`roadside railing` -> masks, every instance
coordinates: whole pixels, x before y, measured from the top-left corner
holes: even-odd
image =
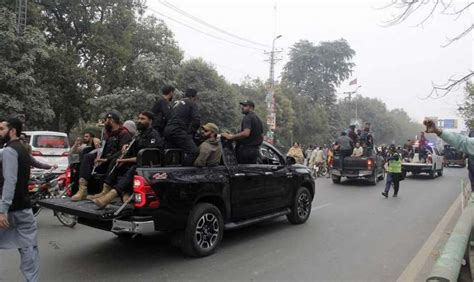
[[[474,246],[474,235],[472,231],[473,227],[474,213],[474,199],[471,192],[471,188],[468,182],[463,181],[462,185],[462,212],[440,255],[436,261],[428,278],[426,281],[473,281],[471,266],[474,261],[471,261],[471,246]]]

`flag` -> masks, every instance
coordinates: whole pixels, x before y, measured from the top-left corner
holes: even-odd
[[[357,78],[355,78],[355,79],[349,82],[349,85],[357,85]]]

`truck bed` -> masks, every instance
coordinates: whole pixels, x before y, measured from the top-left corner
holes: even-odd
[[[84,218],[95,220],[103,220],[112,219],[116,217],[112,214],[121,207],[121,203],[114,203],[109,205],[104,209],[100,209],[91,201],[87,200],[76,202],[71,201],[69,198],[56,198],[54,199],[45,199],[38,201],[39,205],[48,208],[52,209],[56,211],[65,213],[79,217]],[[133,206],[127,206],[120,214],[120,216],[131,215],[133,211]]]

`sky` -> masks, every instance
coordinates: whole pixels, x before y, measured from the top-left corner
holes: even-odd
[[[282,35],[275,43],[276,48],[282,51],[275,72],[277,80],[288,58],[287,54],[293,44],[303,39],[316,43],[344,38],[357,53],[352,61],[356,64],[352,77],[342,84],[338,90],[338,97],[344,97],[343,92],[351,91],[360,86],[357,93],[363,96],[382,99],[389,109],[403,108],[413,120],[421,122],[426,116],[436,116],[440,118],[458,118],[456,109],[463,100],[464,92],[461,88],[440,99],[426,99],[432,88],[432,83],[443,84],[451,78],[462,77],[474,68],[474,32],[447,47],[441,47],[446,41],[460,33],[474,22],[474,7],[457,19],[449,15],[442,15],[440,9],[421,26],[417,25],[428,15],[431,5],[425,7],[401,24],[387,27],[385,22],[400,11],[393,8],[380,9],[392,0],[373,2],[364,1],[322,0],[303,1],[229,0],[210,1],[194,0],[148,0],[149,12],[163,20],[174,33],[180,47],[184,52],[186,59],[201,57],[215,67],[229,82],[240,83],[247,76],[264,80],[269,78],[269,64],[264,51],[270,51],[272,42],[276,35]],[[452,7],[463,7],[467,1],[455,0]],[[358,86],[349,86],[349,81],[357,77]],[[185,12],[187,17],[166,4],[171,4]],[[209,27],[206,23],[220,30]],[[231,37],[229,33],[238,37]]]

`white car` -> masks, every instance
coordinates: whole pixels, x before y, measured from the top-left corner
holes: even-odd
[[[414,175],[421,173],[427,173],[432,177],[430,178],[435,178],[437,173],[438,177],[443,175],[443,156],[441,156],[437,148],[428,144],[425,149],[427,149],[425,159],[420,152],[418,146],[415,146],[414,156],[410,159],[405,159],[402,164],[402,172],[405,177],[407,173],[410,172]]]
[[[26,140],[32,149],[32,154],[38,161],[52,165],[57,164],[58,168],[53,172],[59,174],[64,172],[67,168],[69,163],[68,159],[70,148],[67,134],[65,133],[49,131],[26,131],[22,132],[27,136]],[[32,169],[32,173],[35,174],[42,170]]]

